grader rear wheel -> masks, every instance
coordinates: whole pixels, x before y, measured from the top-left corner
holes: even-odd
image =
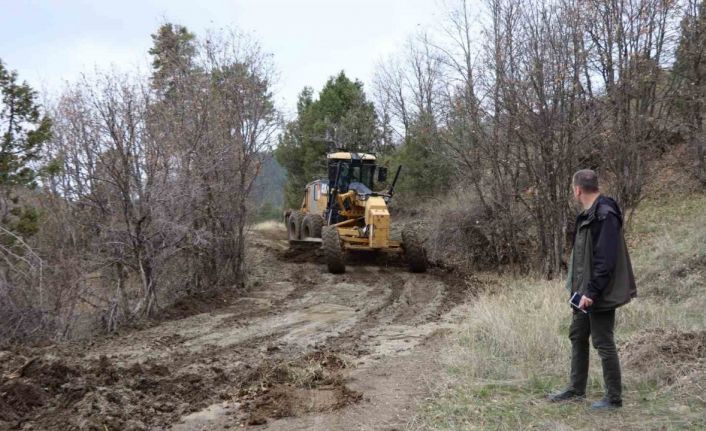
[[[301,234],[302,227],[302,223],[304,216],[300,211],[294,211],[291,212],[287,220],[287,228],[290,241],[291,240],[298,240],[302,239]]]
[[[402,233],[404,255],[411,272],[418,273],[425,272],[427,268],[428,263],[425,250],[423,244],[416,231],[411,228],[405,228]]]
[[[329,273],[340,274],[345,272],[344,252],[341,246],[340,236],[336,227],[330,226],[324,226],[322,232],[322,245]]]
[[[320,215],[316,214],[309,214],[304,217],[302,224],[302,239],[307,237],[316,238],[321,238],[322,234],[323,219]]]

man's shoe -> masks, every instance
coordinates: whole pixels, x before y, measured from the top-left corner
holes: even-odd
[[[622,400],[618,400],[616,401],[605,398],[592,404],[591,409],[594,410],[605,410],[616,409],[622,407]]]
[[[551,402],[556,402],[569,401],[580,400],[585,398],[585,393],[581,393],[577,392],[573,389],[569,388],[555,394],[548,396],[548,400]]]

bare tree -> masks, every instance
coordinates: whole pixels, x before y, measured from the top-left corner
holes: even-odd
[[[87,80],[67,93],[60,103],[55,147],[64,164],[63,175],[52,182],[53,189],[86,217],[79,219],[102,240],[100,265],[116,267],[119,287],[123,285],[123,269],[128,268],[138,274],[142,291],[141,298],[130,311],[122,310],[130,316],[153,314],[156,309],[157,271],[158,254],[165,245],[164,232],[158,228],[153,212],[160,200],[168,178],[162,170],[166,154],[148,132],[146,122],[150,96],[144,83],[135,77],[100,74],[95,83]]]
[[[649,151],[662,145],[672,132],[668,115],[675,86],[663,68],[673,52],[675,3],[656,0],[632,0],[625,2],[577,1],[489,0],[477,21],[467,0],[458,0],[447,13],[438,38],[420,37],[408,49],[407,61],[382,64],[377,79],[381,109],[396,116],[397,124],[405,124],[419,112],[430,112],[439,131],[435,134],[450,165],[456,165],[459,179],[469,184],[486,217],[486,228],[498,262],[521,263],[529,256],[537,256],[535,267],[548,276],[560,274],[572,217],[568,179],[578,167],[592,167],[608,174],[613,194],[628,208],[639,203],[645,178],[644,160]],[[485,37],[482,42],[473,41],[479,33]]]
[[[602,160],[606,168],[614,177],[614,194],[620,203],[628,207],[636,205],[642,197],[642,190],[645,180],[645,155],[654,147],[663,143],[666,137],[664,120],[671,105],[668,100],[675,89],[662,67],[673,57],[675,21],[677,9],[677,2],[657,0],[628,0],[619,2],[590,1],[582,4],[581,14],[589,43],[589,60],[592,66],[591,70],[599,77],[598,85],[594,84],[594,88],[601,89],[603,94],[598,94],[601,111],[604,115],[602,123],[602,136],[600,150],[603,154]]]
[[[225,235],[221,244],[221,257],[232,272],[232,280],[241,284],[245,251],[244,246],[244,236],[248,212],[248,199],[266,151],[271,149],[280,122],[272,100],[271,87],[274,76],[273,69],[268,56],[262,52],[259,46],[238,33],[231,33],[225,38],[209,38],[204,51],[205,55],[204,68],[210,76],[212,90],[207,137],[212,148],[218,148],[220,153],[214,161],[214,175],[221,180],[207,185],[210,194],[218,200],[213,213]]]
[[[675,101],[676,109],[684,124],[685,134],[693,154],[693,170],[695,175],[702,183],[706,185],[706,145],[704,141],[704,102],[706,98],[706,8],[704,1],[687,0],[684,6],[679,44],[674,65],[674,73],[678,88],[678,96]]]
[[[168,53],[162,56],[163,64],[176,65],[173,73],[164,68],[149,81],[138,76],[99,73],[95,79],[84,78],[80,84],[68,87],[53,110],[56,118],[55,134],[45,154],[61,166],[45,180],[45,191],[49,196],[45,204],[56,217],[57,223],[47,223],[41,239],[53,276],[57,276],[71,264],[77,273],[66,279],[65,309],[76,303],[90,304],[101,311],[104,325],[110,330],[131,319],[154,315],[160,302],[167,303],[180,295],[242,285],[244,278],[245,233],[250,207],[249,197],[263,157],[270,148],[280,120],[272,101],[273,68],[268,55],[246,37],[235,32],[224,35],[214,34],[202,43],[195,43],[187,61],[167,61]],[[72,252],[73,260],[54,252],[59,243]]]

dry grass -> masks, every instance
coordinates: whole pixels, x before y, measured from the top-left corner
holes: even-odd
[[[567,337],[570,315],[562,282],[498,278],[496,290],[487,292],[468,307],[468,317],[457,333],[450,348],[441,359],[447,371],[447,381],[438,390],[438,395],[425,405],[416,422],[417,428],[445,430],[489,429],[500,430],[533,429],[557,430],[598,429],[706,429],[706,363],[701,348],[706,332],[704,281],[706,246],[706,196],[696,195],[663,202],[646,202],[632,221],[630,235],[640,297],[619,311],[616,335],[624,367],[625,407],[620,411],[600,414],[590,411],[588,403],[550,404],[545,401],[546,394],[565,386],[568,376],[570,345]],[[588,399],[596,399],[602,397],[602,380],[598,358],[593,352]]]
[[[647,296],[654,296],[671,301],[684,301],[694,296],[695,289],[706,286],[706,196],[700,193],[687,196],[673,197],[668,200],[647,202],[639,211],[629,225],[629,239],[638,282],[642,293]]]

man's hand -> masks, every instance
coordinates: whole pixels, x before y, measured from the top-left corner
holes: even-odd
[[[584,295],[581,299],[579,303],[579,308],[583,310],[585,310],[590,307],[593,303],[593,300],[588,297]]]

